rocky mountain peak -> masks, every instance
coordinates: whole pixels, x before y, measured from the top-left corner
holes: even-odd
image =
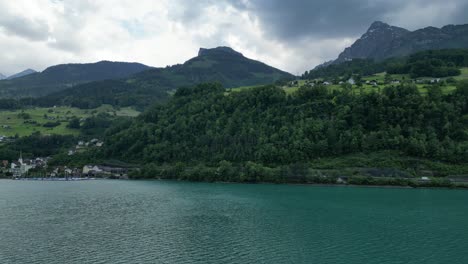
[[[386,29],[391,27],[391,26],[381,21],[376,21],[372,23],[368,31],[383,29]]]
[[[238,52],[233,49],[229,47],[221,46],[222,47],[211,48],[213,49],[200,48],[198,55],[198,56],[202,56],[220,54],[228,54],[240,56],[243,56],[243,54],[239,52]]]

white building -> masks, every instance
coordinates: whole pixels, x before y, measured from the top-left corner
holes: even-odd
[[[87,175],[91,172],[95,174],[96,173],[101,173],[104,171],[97,166],[95,165],[85,165],[83,168],[83,172],[82,170],[83,175]]]
[[[31,162],[28,163],[24,162],[23,158],[22,157],[22,153],[20,153],[20,158],[19,156],[18,162],[12,162],[11,164],[10,171],[13,175],[13,177],[21,177],[27,174],[31,169],[35,168],[35,165]]]

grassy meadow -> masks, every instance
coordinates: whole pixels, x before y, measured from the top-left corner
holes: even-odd
[[[374,86],[366,84],[363,84],[361,88],[356,85],[353,85],[353,89],[356,94],[363,93],[369,93],[373,91],[377,92],[384,88],[384,85]],[[294,86],[287,85],[282,87],[287,94],[291,94],[297,91],[298,89],[306,84],[306,80],[298,80],[298,84]],[[374,75],[366,76],[362,78],[363,82],[375,80],[379,83],[383,83],[385,78],[385,72],[381,73],[375,74]],[[391,79],[402,81],[407,80],[411,80],[411,77],[407,74],[394,74]],[[452,92],[456,89],[456,86],[452,84],[447,84],[441,88],[444,94],[448,94]],[[459,76],[453,77],[457,80],[468,80],[468,68],[461,68],[462,74]],[[259,86],[244,86],[230,89],[231,92],[238,92],[243,90],[250,89],[254,88]],[[416,84],[419,90],[422,94],[426,94],[428,86],[427,84]],[[327,86],[330,91],[338,90],[342,89],[341,85],[332,84]],[[430,77],[423,77],[417,79],[424,80],[430,80],[434,78]]]
[[[102,113],[107,113],[113,116],[123,116],[132,117],[137,116],[139,112],[131,108],[124,108],[116,109],[109,105],[105,105],[95,109],[81,109],[68,107],[38,108],[29,108],[18,110],[4,110],[0,111],[0,136],[7,136],[9,137],[17,135],[21,137],[30,135],[36,132],[47,135],[48,134],[73,135],[80,133],[77,129],[71,129],[67,128],[68,121],[73,118],[76,117],[80,119],[85,118]],[[59,125],[54,127],[44,127],[48,123],[59,123]]]

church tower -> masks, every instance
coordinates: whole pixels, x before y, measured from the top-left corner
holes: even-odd
[[[20,151],[20,156],[18,160],[18,162],[21,164],[19,165],[23,165],[22,151]]]

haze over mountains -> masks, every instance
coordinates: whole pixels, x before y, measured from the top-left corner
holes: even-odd
[[[333,63],[339,63],[357,58],[381,60],[393,57],[400,57],[409,55],[419,51],[460,48],[468,48],[468,24],[462,25],[448,25],[441,28],[429,27],[412,31],[402,28],[389,25],[380,21],[376,21],[370,27],[366,33],[351,46],[345,49]]]
[[[32,69],[27,69],[25,70],[20,72],[12,75],[10,76],[6,76],[0,73],[0,80],[5,80],[5,79],[9,80],[21,77],[35,73],[37,73],[38,72]]]
[[[20,72],[12,75],[6,78],[7,79],[9,80],[22,77],[32,74],[36,73],[38,72],[32,69],[27,69],[25,70]]]

